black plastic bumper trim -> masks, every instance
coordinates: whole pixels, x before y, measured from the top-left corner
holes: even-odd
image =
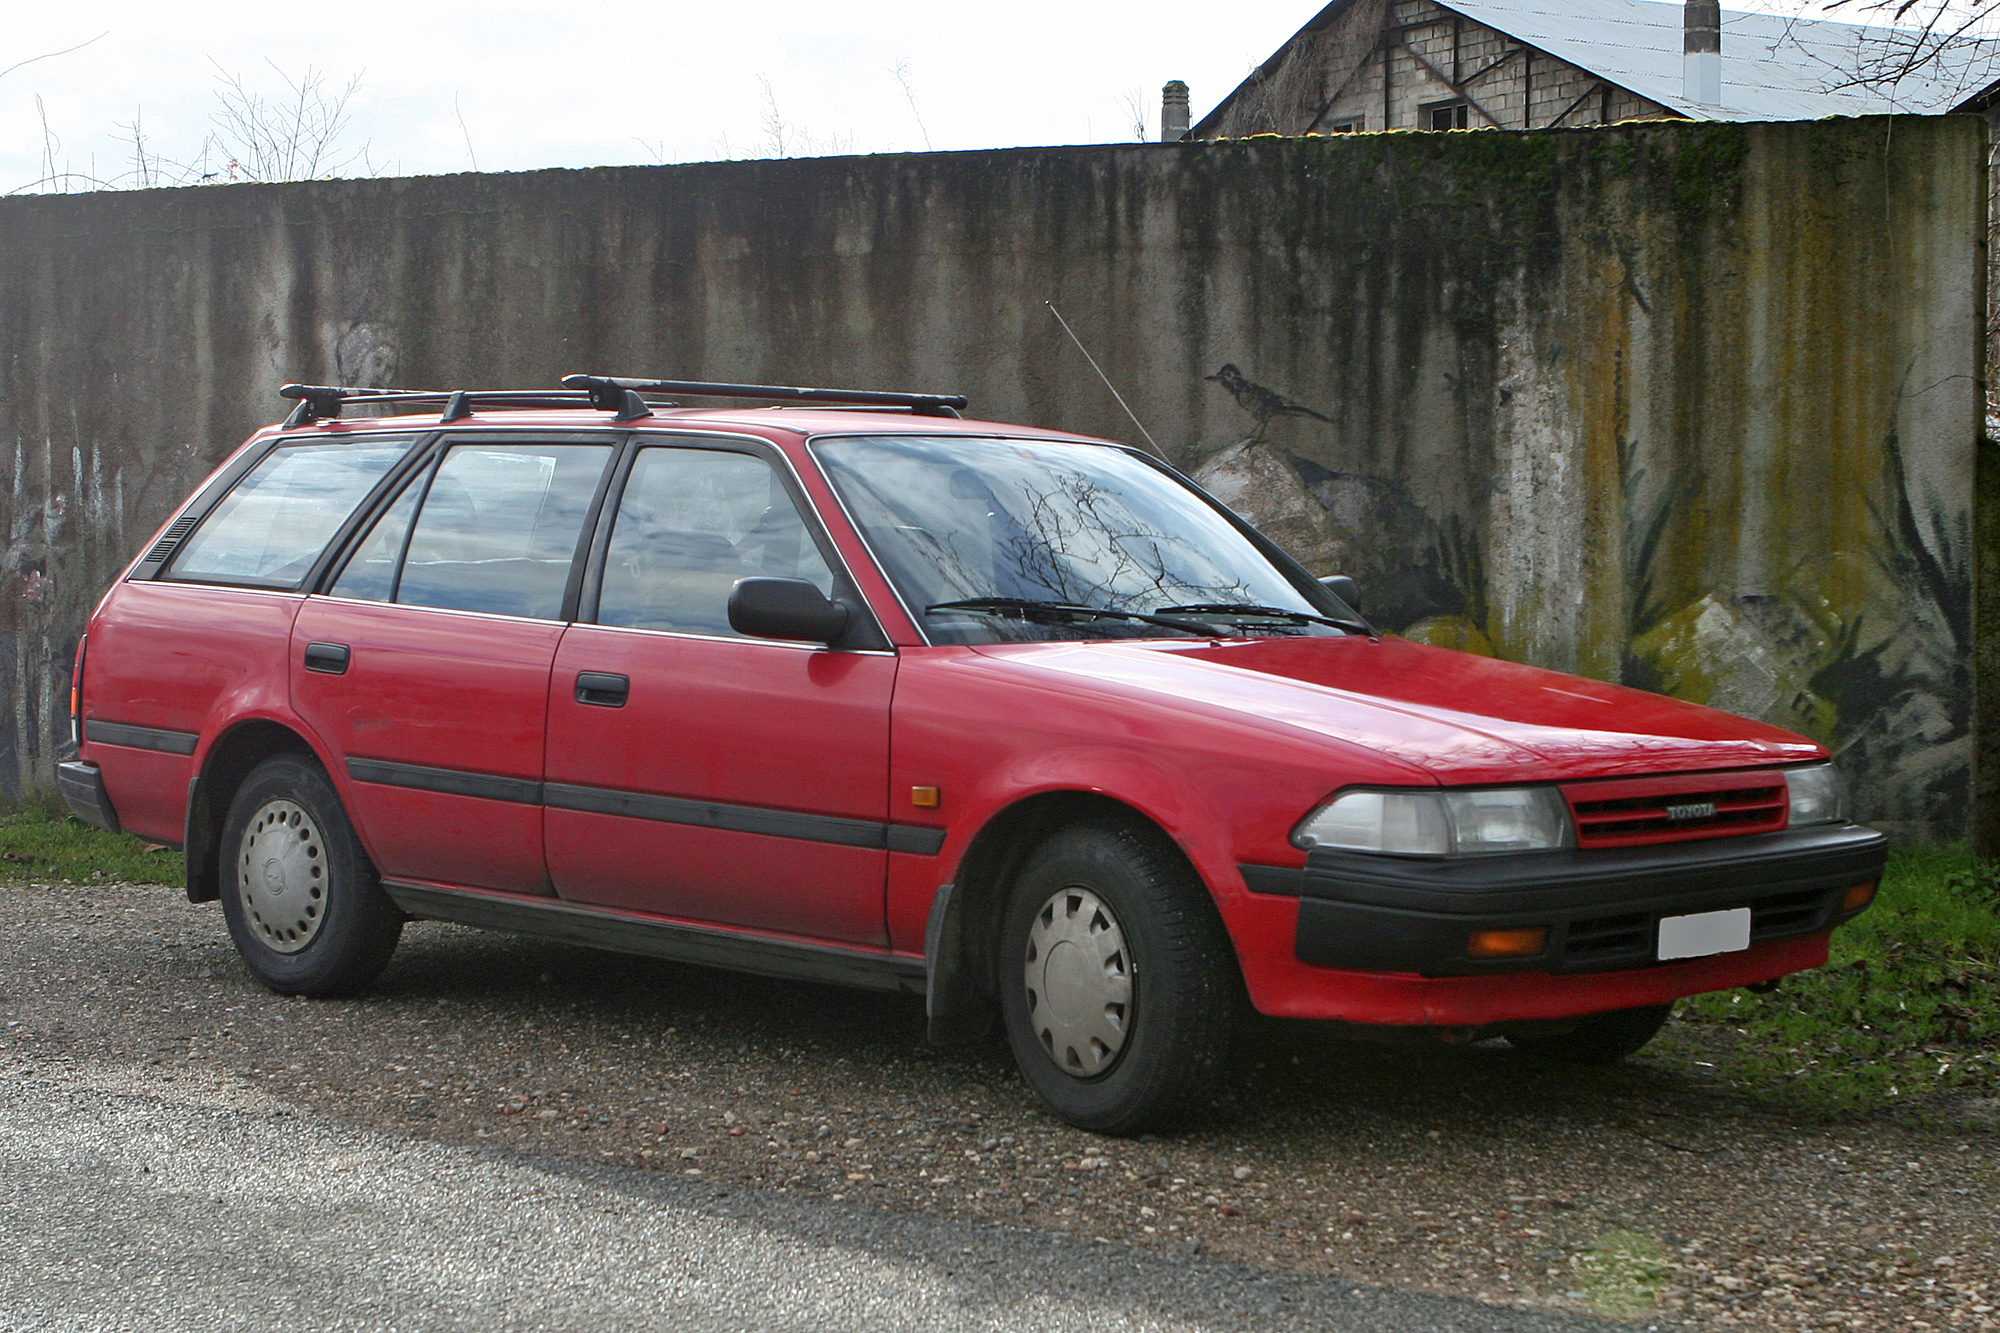
[[[122,829],[114,807],[104,787],[101,772],[96,764],[71,761],[56,764],[56,778],[58,789],[71,811],[86,822],[112,833],[120,833]]]
[[[761,937],[544,899],[532,900],[386,881],[382,887],[401,908],[413,915],[538,937],[565,943],[784,978],[916,994],[925,993],[925,965],[923,959]]]
[[[199,740],[198,734],[107,721],[91,718],[84,721],[84,738],[90,742],[110,744],[179,755],[193,755]]]
[[[1749,906],[1753,910],[1752,945],[1825,931],[1845,920],[1840,901],[1847,887],[1880,876],[1886,857],[1886,838],[1872,830],[1846,824],[1737,838],[1627,849],[1425,861],[1315,850],[1305,869],[1241,866],[1252,891],[1295,893],[1301,900],[1295,950],[1302,961],[1326,967],[1442,976],[1530,971],[1586,973],[1652,964],[1660,917]],[[1474,960],[1465,954],[1473,930],[1548,928],[1548,948],[1532,959]]]

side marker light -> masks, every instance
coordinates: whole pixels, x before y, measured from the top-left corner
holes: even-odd
[[[1478,959],[1533,957],[1545,949],[1549,932],[1547,927],[1483,930],[1470,934],[1467,950],[1467,957]]]
[[[937,808],[940,803],[940,788],[929,785],[916,785],[910,789],[910,801],[912,806],[920,808]]]
[[[1870,881],[1851,886],[1844,895],[1840,911],[1845,912],[1853,912],[1861,910],[1871,903],[1877,891],[1877,882]]]

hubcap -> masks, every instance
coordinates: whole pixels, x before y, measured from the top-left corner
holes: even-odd
[[[328,881],[327,861],[321,832],[305,809],[291,800],[278,797],[261,806],[245,828],[239,856],[238,889],[247,920],[262,942],[274,951],[289,954],[301,951],[313,941],[324,922]]]
[[[1054,893],[1038,912],[1029,931],[1024,970],[1029,1019],[1036,1036],[1059,1069],[1084,1079],[1102,1072],[1113,1063],[1126,1044],[1134,975],[1119,922],[1106,904],[1091,891],[1074,886]]]

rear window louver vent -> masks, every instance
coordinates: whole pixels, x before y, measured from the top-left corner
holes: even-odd
[[[172,554],[177,546],[192,530],[199,520],[197,515],[189,514],[177,519],[149,551],[144,563],[163,564]]]

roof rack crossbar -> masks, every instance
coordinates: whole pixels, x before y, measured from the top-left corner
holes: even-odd
[[[669,393],[700,397],[752,398],[769,400],[902,407],[920,415],[955,417],[969,402],[964,395],[926,394],[885,391],[647,379],[571,374],[561,380],[565,388],[590,392],[594,406],[616,410],[623,393]]]
[[[378,405],[441,402],[445,404],[441,420],[448,423],[469,414],[480,404],[528,408],[570,408],[593,405],[589,393],[548,390],[471,391],[463,390],[436,391],[362,387],[288,384],[279,389],[280,397],[298,400],[298,405],[283,424],[287,429],[341,416],[345,403]]]

